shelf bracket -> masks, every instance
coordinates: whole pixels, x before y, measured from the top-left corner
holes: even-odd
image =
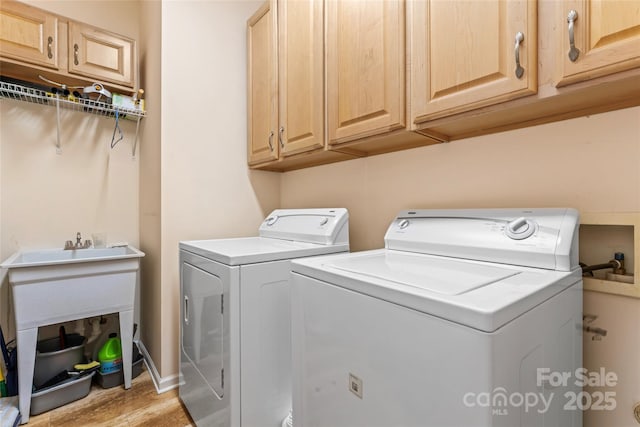
[[[141,115],[137,117],[136,125],[136,129],[135,134],[132,151],[132,159],[135,160],[136,156],[136,151],[138,139],[139,131],[139,127],[141,119]]]
[[[58,154],[62,154],[61,144],[60,137],[60,101],[59,96],[60,95],[56,94],[56,115],[57,129],[56,138],[57,136],[56,145],[56,153]]]

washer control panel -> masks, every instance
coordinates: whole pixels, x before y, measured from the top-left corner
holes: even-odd
[[[567,271],[578,266],[577,256],[578,212],[568,208],[534,208],[532,209],[478,209],[402,211],[388,229],[385,238],[385,246],[390,249],[476,260]]]

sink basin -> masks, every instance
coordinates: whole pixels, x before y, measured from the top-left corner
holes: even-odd
[[[0,267],[8,269],[26,267],[30,267],[99,261],[104,261],[131,258],[140,258],[146,254],[133,247],[129,246],[121,246],[123,247],[81,249],[73,250],[54,249],[27,251],[17,252],[3,262]]]
[[[25,251],[17,252],[4,261],[0,266],[8,271],[8,280],[12,290],[17,342],[20,351],[18,355],[19,406],[25,423],[30,412],[36,344],[39,327],[112,313],[118,313],[123,360],[131,360],[132,352],[134,308],[140,260],[146,254],[131,246],[107,248],[67,250],[59,249]],[[131,363],[123,363],[123,371],[125,388],[131,388]]]

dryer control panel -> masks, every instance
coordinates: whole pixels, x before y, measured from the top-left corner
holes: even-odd
[[[385,247],[390,249],[516,265],[564,271],[569,271],[578,267],[578,238],[579,216],[576,210],[568,208],[535,208],[533,209],[472,209],[450,210],[418,210],[401,212],[389,227],[385,236]]]
[[[259,229],[259,236],[264,237],[328,245],[349,244],[348,221],[348,211],[344,208],[327,208],[325,209],[281,209],[275,210],[264,220]]]

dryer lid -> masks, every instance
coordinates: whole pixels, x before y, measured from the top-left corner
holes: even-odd
[[[324,208],[322,209],[276,209],[264,220],[259,229],[260,237],[312,243],[326,245],[349,244],[348,223],[348,211],[344,208]]]
[[[193,253],[214,261],[231,266],[274,261],[321,255],[339,252],[348,251],[348,244],[324,245],[312,243],[260,237],[247,237],[245,238],[217,239],[196,241],[184,241],[179,244],[180,249]]]
[[[343,258],[326,264],[327,266],[344,271],[358,274],[445,295],[459,295],[513,276],[520,273],[516,270],[503,268],[496,266],[469,263],[465,261],[443,258],[434,258],[425,263],[424,256],[406,253],[388,251],[364,256]]]

